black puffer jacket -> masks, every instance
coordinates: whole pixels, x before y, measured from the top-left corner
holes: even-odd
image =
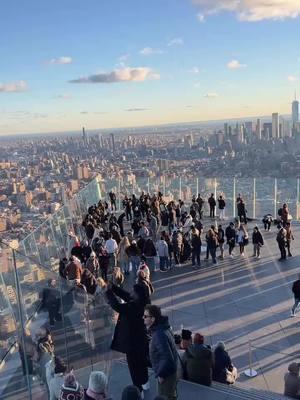
[[[168,317],[162,316],[158,322],[152,326],[150,331],[152,338],[151,338],[149,350],[151,363],[155,373],[156,377],[166,378],[173,374],[177,371],[177,361],[178,357],[176,348],[173,336],[170,330],[170,326],[168,321]]]

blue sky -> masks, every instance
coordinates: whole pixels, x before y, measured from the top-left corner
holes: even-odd
[[[0,134],[78,130],[84,125],[88,129],[129,126],[265,115],[275,112],[285,114],[290,112],[290,104],[295,90],[300,91],[300,52],[298,44],[300,33],[300,0],[285,0],[278,6],[278,0],[242,0],[238,3],[233,0],[111,0],[107,2],[101,0],[73,1],[68,0],[45,2],[29,0],[22,2],[13,0],[1,4],[0,44],[1,52],[0,77]]]

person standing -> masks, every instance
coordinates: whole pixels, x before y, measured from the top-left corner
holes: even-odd
[[[48,282],[48,288],[43,289],[42,298],[42,304],[45,309],[47,309],[49,316],[49,322],[51,327],[55,327],[55,321],[61,321],[62,317],[60,311],[60,297],[59,292],[56,287],[56,280],[51,278]]]
[[[144,322],[147,329],[151,336],[149,347],[149,354],[153,370],[158,381],[158,394],[165,397],[169,400],[177,400],[177,367],[178,357],[177,350],[172,333],[171,332],[167,316],[162,316],[160,307],[153,305],[146,305],[144,313]]]
[[[264,229],[268,231],[270,231],[271,225],[273,221],[273,218],[271,214],[267,214],[263,217],[262,221],[264,225]]]
[[[235,241],[236,233],[233,222],[230,222],[229,227],[228,225],[225,231],[225,234],[228,246],[229,246],[229,255],[232,259],[233,255],[233,250],[235,246]]]
[[[218,244],[217,232],[215,232],[213,225],[208,231],[206,238],[207,238],[207,246],[209,253],[210,254],[212,258],[213,264],[217,264],[216,255],[216,251]]]
[[[118,245],[115,239],[114,240],[111,233],[109,233],[108,236],[108,240],[106,240],[105,245],[105,247],[109,256],[109,267],[110,269],[109,274],[112,270],[116,265],[116,254],[118,249]]]
[[[288,222],[286,224],[285,230],[286,228],[286,242],[288,254],[288,257],[292,257],[291,250],[291,244],[292,240],[294,240],[293,232],[292,231],[291,224],[292,223]]]
[[[130,244],[129,240],[127,236],[124,236],[120,242],[117,256],[118,262],[120,266],[121,270],[125,275],[129,275],[129,259],[128,255],[126,251],[130,246]]]
[[[246,230],[244,225],[241,224],[238,231],[237,236],[237,241],[239,245],[240,249],[240,253],[243,258],[244,255],[244,251],[245,247],[248,243],[249,239],[248,234]]]
[[[259,230],[258,226],[255,226],[253,232],[252,236],[253,250],[253,257],[260,258],[260,248],[264,245],[264,241],[261,233]]]
[[[247,219],[246,214],[247,212],[245,207],[245,203],[243,199],[241,198],[237,205],[238,211],[238,215],[240,223],[244,222],[244,224],[247,224]]]
[[[210,208],[210,218],[215,218],[215,212],[216,202],[214,196],[214,195],[212,192],[211,195],[208,199],[208,201]]]
[[[300,302],[300,273],[297,280],[293,282],[292,291],[294,295],[294,304],[291,311],[291,317],[293,317],[295,316],[295,312]]]
[[[161,236],[161,238],[157,243],[157,250],[159,258],[160,264],[160,271],[162,272],[166,272],[168,269],[168,265],[169,251],[167,242],[165,241],[163,236]]]
[[[283,224],[279,224],[279,229],[276,238],[281,255],[280,259],[278,260],[281,261],[286,260],[286,238],[287,234],[286,229],[281,225]]]
[[[201,244],[201,239],[199,231],[193,226],[191,229],[191,237],[192,257],[192,266],[195,270],[196,269],[200,268],[201,264],[200,260],[201,248],[202,242]]]
[[[225,233],[222,227],[222,225],[219,225],[218,228],[218,240],[220,251],[220,259],[224,259],[224,249],[225,237]]]
[[[106,294],[108,302],[114,311],[118,312],[118,320],[116,325],[112,342],[111,349],[126,354],[128,366],[133,384],[139,388],[140,392],[143,392],[143,387],[148,381],[147,356],[147,336],[143,318],[144,314],[144,310],[148,296],[144,285],[134,284],[132,294],[113,284],[108,284]]]
[[[219,215],[220,220],[224,220],[225,218],[225,207],[226,205],[225,200],[224,200],[222,195],[220,195],[218,199]]]
[[[110,190],[109,195],[111,206],[112,211],[115,210],[115,212],[117,208],[116,205],[116,195],[112,190],[111,192]]]

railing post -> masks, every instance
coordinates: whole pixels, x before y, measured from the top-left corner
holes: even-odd
[[[275,178],[274,183],[274,218],[276,218],[277,214],[277,178]]]
[[[121,181],[119,176],[118,181],[118,211],[122,210],[121,209]]]
[[[199,180],[200,179],[196,178],[196,198],[198,196],[199,190]]]
[[[147,186],[147,193],[150,194],[150,179],[148,175]]]
[[[166,194],[166,178],[164,174],[163,176],[163,195],[165,198]]]
[[[252,364],[252,351],[251,342],[249,339],[249,369],[245,370],[244,373],[246,376],[251,378],[257,376],[257,371],[253,369]]]
[[[257,218],[256,217],[256,178],[253,178],[253,219]]]
[[[300,185],[300,181],[298,176],[297,181],[297,192],[296,197],[297,195],[296,202],[296,220],[300,219],[299,218],[298,205],[299,205]]]
[[[183,200],[182,199],[182,184],[181,177],[179,177],[179,199]]]
[[[13,264],[15,279],[16,287],[17,301],[18,305],[19,319],[21,327],[21,339],[24,356],[25,369],[26,375],[26,380],[28,388],[29,395],[29,399],[32,400],[32,395],[31,384],[29,374],[29,370],[27,360],[25,354],[26,350],[25,333],[24,319],[23,314],[22,304],[23,304],[20,286],[16,263],[15,251],[16,250],[12,249],[13,259]]]
[[[237,217],[236,216],[236,205],[235,201],[236,197],[236,180],[234,176],[233,181],[233,218]]]

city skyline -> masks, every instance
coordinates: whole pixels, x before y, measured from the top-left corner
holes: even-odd
[[[15,1],[3,4],[3,15],[7,15],[0,28],[3,60],[0,70],[0,135],[78,130],[84,125],[87,129],[115,128],[240,118],[250,118],[254,116],[291,113],[295,90],[299,89],[300,67],[300,55],[297,51],[297,33],[299,29],[300,3],[290,0],[279,6],[272,0],[267,1],[257,0],[250,2],[191,0],[175,2],[168,0],[163,3],[156,0],[148,4],[133,0],[126,4],[114,0],[108,5],[92,0],[87,5],[71,2],[43,4],[30,0],[24,8],[16,7]]]

